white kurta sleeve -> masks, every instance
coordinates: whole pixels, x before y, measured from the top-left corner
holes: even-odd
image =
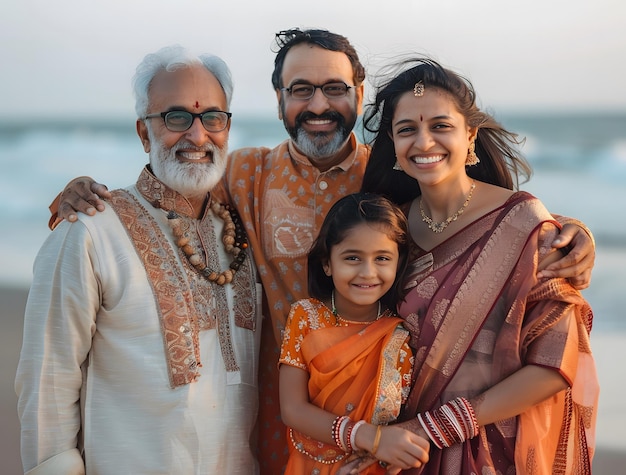
[[[21,440],[22,460],[25,471],[42,468],[32,473],[60,473],[55,467],[60,468],[55,460],[63,464],[63,473],[84,474],[84,466],[80,456],[78,435],[81,427],[80,393],[83,380],[83,367],[89,355],[100,299],[98,258],[88,231],[80,221],[74,223],[63,222],[47,239],[35,260],[33,281],[26,306],[23,342],[16,378],[15,387],[19,399],[18,412],[21,423]]]
[[[78,449],[75,448],[70,450],[60,453],[52,457],[25,473],[25,475],[85,475],[85,467],[80,453]]]

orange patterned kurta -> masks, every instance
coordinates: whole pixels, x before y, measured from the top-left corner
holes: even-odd
[[[262,474],[279,475],[287,460],[287,446],[285,436],[285,427],[280,420],[277,365],[281,335],[292,303],[308,296],[307,283],[306,255],[329,209],[340,197],[359,191],[370,148],[357,142],[353,133],[349,139],[353,152],[342,163],[322,173],[308,159],[297,151],[289,139],[275,148],[247,148],[235,151],[231,155],[226,176],[226,185],[245,226],[264,289],[264,316],[269,313],[271,324],[263,324],[259,377],[260,394],[259,425],[259,458]]]

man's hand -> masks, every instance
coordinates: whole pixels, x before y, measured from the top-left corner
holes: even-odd
[[[88,215],[94,215],[98,211],[102,211],[106,208],[101,198],[110,198],[111,194],[106,185],[97,183],[90,177],[78,177],[69,182],[59,197],[58,218],[67,220],[73,222],[77,220],[76,212],[82,212]]]
[[[595,259],[595,249],[593,241],[586,231],[574,224],[565,224],[562,229],[559,235],[552,244],[554,248],[559,249],[570,248],[568,253],[559,260],[549,265],[545,269],[541,269],[537,276],[539,278],[552,278],[556,277],[567,278],[574,287],[579,290],[585,289],[589,286],[591,279],[591,275]]]

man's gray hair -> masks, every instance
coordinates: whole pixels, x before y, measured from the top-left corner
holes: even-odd
[[[207,54],[195,55],[180,45],[166,46],[154,53],[146,55],[137,68],[132,82],[135,99],[135,108],[138,118],[143,118],[147,114],[149,103],[148,93],[151,82],[157,73],[162,70],[171,71],[195,65],[203,65],[210,73],[214,75],[220,84],[225,94],[228,108],[230,107],[234,87],[230,70],[222,59],[214,55]]]

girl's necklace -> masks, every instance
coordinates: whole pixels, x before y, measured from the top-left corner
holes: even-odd
[[[331,294],[331,310],[334,316],[337,318],[338,322],[352,324],[367,325],[374,322],[381,318],[381,303],[379,299],[378,303],[378,307],[376,319],[371,321],[355,321],[346,319],[341,317],[338,313],[335,304],[335,300],[334,289]]]
[[[473,192],[475,188],[475,181],[473,181],[467,198],[459,210],[445,220],[441,222],[435,222],[429,217],[425,213],[422,202],[423,200],[420,196],[419,205],[420,211],[423,223],[424,222],[427,224],[429,229],[436,233],[440,233],[447,228],[449,224],[456,220],[463,213],[465,209],[468,205],[472,197]]]

